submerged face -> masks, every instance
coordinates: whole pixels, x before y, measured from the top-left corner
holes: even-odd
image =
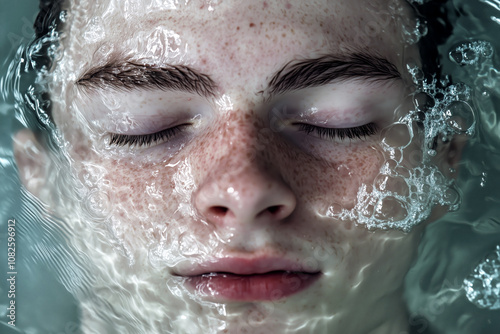
[[[63,150],[71,161],[58,176],[73,193],[52,206],[74,225],[74,245],[90,257],[94,279],[92,287],[98,298],[111,304],[113,310],[93,301],[82,299],[83,326],[89,330],[121,328],[123,332],[146,332],[211,333],[300,332],[385,333],[405,330],[409,324],[401,297],[402,281],[416,250],[422,225],[416,225],[429,216],[432,204],[428,198],[413,202],[415,168],[422,168],[422,150],[417,127],[402,122],[412,108],[406,63],[419,60],[414,46],[408,46],[402,25],[412,24],[408,6],[400,2],[328,1],[264,1],[260,2],[218,1],[104,1],[71,3],[62,41],[63,51],[52,76],[53,118],[64,140]],[[32,191],[44,198],[44,190],[58,187],[32,185]],[[46,174],[57,173],[57,168],[47,168]],[[421,171],[439,173],[430,167]],[[367,227],[390,228],[370,231]]]

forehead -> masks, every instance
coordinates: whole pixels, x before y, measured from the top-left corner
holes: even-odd
[[[67,52],[75,63],[73,68],[88,69],[91,64],[105,63],[114,57],[127,58],[141,58],[147,62],[160,63],[213,63],[223,67],[233,65],[233,73],[242,72],[252,63],[259,60],[259,67],[271,66],[285,55],[309,57],[317,53],[340,53],[367,49],[396,63],[402,52],[398,28],[394,18],[395,11],[407,15],[408,9],[404,2],[392,1],[391,11],[386,1],[340,0],[284,1],[280,0],[252,1],[218,0],[172,0],[168,1],[152,0],[101,0],[71,2],[69,9],[69,20],[66,27],[67,37],[64,42]]]

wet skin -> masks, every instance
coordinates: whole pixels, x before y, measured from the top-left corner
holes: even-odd
[[[386,158],[380,145],[382,129],[398,119],[403,109],[395,110],[410,92],[404,63],[418,58],[414,47],[405,48],[400,31],[384,2],[342,1],[241,2],[227,1],[212,5],[196,2],[171,7],[134,1],[113,3],[102,1],[102,6],[72,5],[63,41],[64,53],[53,73],[54,106],[53,119],[68,145],[65,149],[72,163],[62,171],[73,174],[81,184],[81,203],[99,203],[94,206],[64,203],[57,209],[62,213],[76,207],[74,222],[84,213],[96,223],[75,222],[75,246],[83,250],[94,263],[97,279],[93,287],[99,296],[114,305],[116,314],[132,314],[142,322],[145,332],[163,328],[182,333],[188,320],[196,330],[209,328],[208,319],[216,319],[230,333],[242,330],[309,332],[318,316],[317,333],[389,333],[407,330],[408,320],[401,297],[402,282],[414,256],[423,224],[406,234],[400,231],[370,231],[352,221],[339,221],[326,216],[331,206],[353,209],[361,184],[372,185]],[[356,54],[387,61],[401,76],[377,80],[369,76],[352,76],[309,87],[273,91],[271,82],[288,63],[327,56],[348,61]],[[156,69],[176,70],[182,65],[208,79],[212,89],[202,92],[175,87],[124,86],[130,79],[125,76],[119,84],[109,82],[110,75],[97,79],[107,66],[116,71],[133,70],[135,74]],[[315,130],[305,131],[302,123],[322,128],[351,129],[370,125],[373,131],[349,138],[328,138]],[[82,305],[84,330],[108,327],[95,316],[93,302],[83,300]],[[233,287],[244,291],[236,294],[223,291],[233,284],[220,275],[223,271],[244,277],[245,282]],[[43,175],[53,173],[31,161],[24,166],[20,163],[20,174]],[[261,277],[271,270],[289,276],[303,289],[293,289],[278,278]],[[147,145],[127,145],[147,140],[146,135],[181,126]],[[34,180],[28,188],[41,197],[50,186]],[[214,274],[218,277],[211,288],[200,274]],[[97,231],[114,238],[114,246],[99,237]],[[116,296],[121,289],[133,291],[131,295]],[[201,287],[188,283],[194,275]],[[129,326],[130,318],[122,317],[123,326]],[[306,330],[297,328],[311,320]],[[268,283],[274,288],[262,293]],[[402,163],[411,168],[411,160]],[[257,313],[260,321],[251,318]]]

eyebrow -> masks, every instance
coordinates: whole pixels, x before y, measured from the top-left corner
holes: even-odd
[[[110,88],[120,91],[131,91],[135,89],[154,90],[158,89],[166,91],[170,90],[177,91],[184,91],[197,94],[206,97],[214,97],[217,88],[215,82],[207,75],[201,73],[187,66],[181,65],[170,65],[161,67],[148,64],[140,64],[128,61],[121,62],[112,62],[105,65],[90,69],[80,78],[76,82],[77,85],[84,87],[90,90],[102,90],[106,88]]]
[[[348,80],[364,79],[373,82],[398,80],[402,77],[396,66],[384,58],[363,53],[355,53],[346,55],[328,55],[317,58],[289,62],[273,76],[269,82],[268,87],[264,92],[272,96],[285,93],[290,91],[321,86],[328,84],[335,81],[340,82]]]
[[[401,75],[396,66],[384,58],[363,53],[356,53],[345,55],[328,55],[317,58],[290,61],[274,74],[268,84],[266,89],[260,92],[268,96],[283,94],[290,91],[327,85],[332,82],[353,79],[363,79],[371,81],[387,81],[401,79]],[[216,96],[217,85],[209,76],[184,65],[169,65],[160,67],[148,64],[140,64],[128,61],[111,62],[102,66],[92,68],[77,80],[76,84],[91,90],[102,90],[106,88],[110,88],[120,91],[131,91],[135,89],[153,90],[158,89],[166,91],[171,90],[193,93],[206,97],[212,97]]]

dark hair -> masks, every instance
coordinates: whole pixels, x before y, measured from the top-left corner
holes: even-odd
[[[35,40],[31,43],[34,45],[40,45],[41,48],[37,54],[32,57],[36,64],[35,70],[39,70],[44,66],[48,68],[52,65],[52,60],[48,53],[48,49],[54,41],[49,40],[45,41],[46,36],[54,30],[57,31],[61,31],[62,27],[62,20],[63,6],[66,0],[40,0],[39,6],[40,10],[34,22]]]
[[[450,20],[450,14],[445,5],[451,1],[449,0],[433,0],[419,5],[414,5],[420,15],[427,23],[427,34],[421,38],[418,44],[421,58],[422,60],[422,70],[429,77],[434,76],[439,79],[442,75],[441,70],[440,55],[438,48],[440,45],[445,43],[452,33],[453,29],[453,26]]]

